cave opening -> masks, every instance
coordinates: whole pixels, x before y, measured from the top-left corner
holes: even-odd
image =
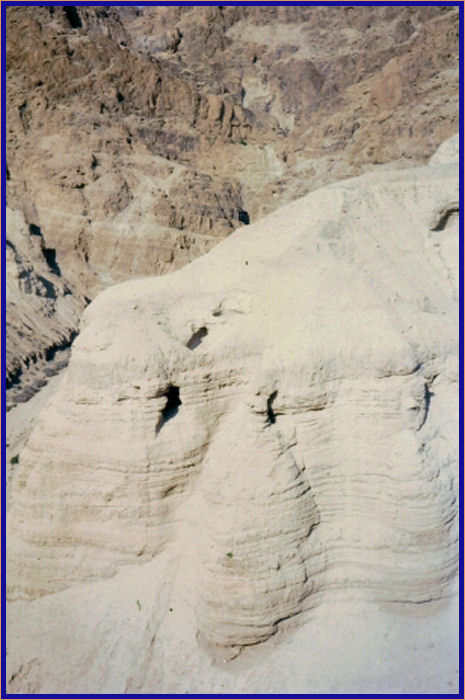
[[[274,391],[269,397],[267,401],[267,424],[271,425],[276,423],[276,415],[272,407],[272,405],[276,397],[278,392]]]
[[[42,233],[40,228],[38,225],[31,223],[29,226],[29,232],[31,235],[38,236],[42,237]]]
[[[182,402],[180,398],[180,387],[171,384],[163,394],[166,399],[165,405],[161,412],[155,431],[157,435],[164,425],[164,424],[176,416]]]
[[[68,5],[63,8],[64,12],[69,23],[72,28],[82,28],[82,23],[79,14],[75,6]]]
[[[204,326],[200,328],[192,335],[187,344],[187,347],[191,350],[196,349],[201,343],[203,339],[208,333],[208,329]]]
[[[58,276],[61,276],[61,271],[56,259],[56,250],[53,248],[49,248],[43,247],[43,253],[45,258],[49,269],[53,273]]]
[[[248,212],[242,209],[238,209],[238,218],[239,222],[247,225],[250,224],[250,218]]]

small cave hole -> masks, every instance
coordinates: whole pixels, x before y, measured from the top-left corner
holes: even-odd
[[[203,339],[208,333],[208,329],[205,327],[201,327],[192,335],[187,344],[187,347],[191,350],[196,349],[201,343]]]
[[[276,423],[276,415],[274,411],[273,410],[272,405],[276,397],[278,392],[274,391],[269,397],[267,401],[267,424],[271,425]]]
[[[68,5],[63,8],[64,12],[69,23],[72,28],[82,28],[82,23],[79,14],[75,6]]]
[[[239,222],[248,225],[250,224],[250,218],[248,212],[242,209],[238,209],[238,218]]]
[[[163,395],[166,399],[165,405],[162,411],[155,430],[156,434],[159,433],[164,424],[176,416],[182,402],[180,398],[180,388],[171,384]]]
[[[40,236],[41,238],[42,234],[40,227],[33,223],[29,225],[29,232],[31,235]]]
[[[123,94],[119,91],[118,91],[116,96],[119,103],[123,102],[124,100],[125,99]]]
[[[43,247],[43,253],[45,258],[48,266],[51,272],[61,277],[61,271],[58,264],[56,260],[56,250],[53,248],[49,248]]]

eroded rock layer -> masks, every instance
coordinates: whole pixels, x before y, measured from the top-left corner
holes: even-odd
[[[453,7],[218,7],[35,7],[7,7],[7,204],[25,217],[27,237],[29,225],[41,230],[46,249],[53,249],[66,286],[90,298],[107,285],[140,275],[162,274],[180,267],[208,250],[239,226],[247,224],[322,185],[394,163],[403,167],[426,162],[439,144],[458,128],[458,9]],[[8,347],[9,363],[22,369],[21,382],[32,386],[35,382],[16,347]],[[19,303],[8,315],[8,322],[27,333],[28,313]],[[29,353],[29,366],[43,372],[44,364]],[[46,334],[53,331],[47,314],[41,315]]]
[[[170,574],[171,595],[187,604],[201,642],[213,650],[243,647],[268,639],[282,623],[328,599],[419,603],[446,597],[457,569],[458,233],[457,138],[444,146],[427,167],[364,176],[320,189],[242,230],[184,269],[163,277],[126,282],[105,291],[87,308],[66,374],[22,453],[12,492],[9,526],[9,597],[34,598],[118,573],[123,565],[161,561],[168,551],[176,563]]]
[[[64,280],[56,258],[56,250],[47,247],[40,228],[32,224],[28,227],[22,213],[6,208],[6,221],[8,236],[6,242],[6,313],[8,320],[6,343],[6,379],[8,403],[27,400],[34,391],[44,383],[44,375],[51,374],[65,361],[63,357],[75,336],[81,314],[89,300],[73,286]],[[27,386],[22,380],[24,372],[28,374]]]

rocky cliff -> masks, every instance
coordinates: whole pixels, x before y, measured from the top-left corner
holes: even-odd
[[[7,200],[16,218],[24,217],[25,250],[35,245],[30,232],[40,230],[46,249],[54,251],[63,289],[71,290],[66,304],[76,315],[60,327],[60,342],[76,330],[82,303],[108,284],[141,275],[166,273],[207,251],[231,231],[324,184],[394,163],[401,167],[426,162],[440,142],[456,131],[458,123],[458,8],[438,7],[143,7],[7,7]],[[35,348],[10,342],[7,361],[9,378],[20,391],[37,381],[32,366],[43,372],[42,356],[52,353],[57,341],[50,314],[43,313]],[[33,279],[7,313],[12,335],[28,332]],[[19,263],[8,267],[15,279],[22,274]]]
[[[40,228],[34,225],[28,227],[21,212],[12,210],[7,207],[6,214],[7,237],[5,254],[6,258],[6,315],[8,320],[6,344],[8,404],[26,400],[45,383],[45,377],[53,373],[67,362],[68,350],[75,336],[81,314],[89,300],[72,285],[65,282],[56,259],[56,250],[47,247]],[[22,381],[25,370],[28,376],[27,385]]]
[[[437,693],[453,685],[454,651],[441,667],[440,655],[457,638],[453,622],[419,623],[404,635],[398,613],[419,603],[427,620],[437,601],[450,610],[457,565],[458,271],[458,139],[446,144],[426,167],[372,173],[325,187],[242,229],[184,269],[162,277],[130,281],[105,290],[87,309],[65,375],[21,455],[13,486],[8,528],[12,639],[8,675],[13,692],[180,692],[193,692],[213,677],[209,691],[250,689],[303,692],[332,687],[411,691],[425,686],[432,672]],[[390,606],[388,645],[367,677],[366,647],[347,671],[348,640],[339,668],[335,627],[319,617],[337,609],[342,633],[347,615],[366,640],[367,629],[383,630],[385,606]],[[283,638],[288,677],[280,682],[269,641]],[[310,649],[329,624],[332,632],[325,642],[324,681]],[[422,663],[400,673],[403,644],[411,660],[420,648]],[[424,646],[433,628],[435,639],[448,638],[438,652]],[[182,670],[172,667],[181,650],[188,661]],[[307,663],[298,662],[303,637]],[[261,642],[262,656],[247,652]]]

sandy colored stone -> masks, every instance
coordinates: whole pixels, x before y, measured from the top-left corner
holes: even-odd
[[[9,680],[14,692],[167,692],[255,688],[257,692],[330,691],[333,687],[371,691],[413,692],[427,683],[439,693],[455,686],[456,633],[453,608],[457,567],[458,389],[458,299],[457,140],[450,141],[427,167],[369,174],[320,189],[241,230],[184,269],[162,277],[129,281],[106,290],[88,307],[65,374],[22,451],[12,486],[8,525],[10,620]],[[402,623],[402,613],[422,609],[416,625]],[[310,652],[315,639],[321,639],[324,661]],[[370,630],[386,630],[382,639],[370,639]],[[341,630],[344,653],[339,651],[337,628]],[[297,651],[303,643],[308,664]],[[440,651],[426,645],[435,638]],[[414,663],[418,649],[424,664]]]

